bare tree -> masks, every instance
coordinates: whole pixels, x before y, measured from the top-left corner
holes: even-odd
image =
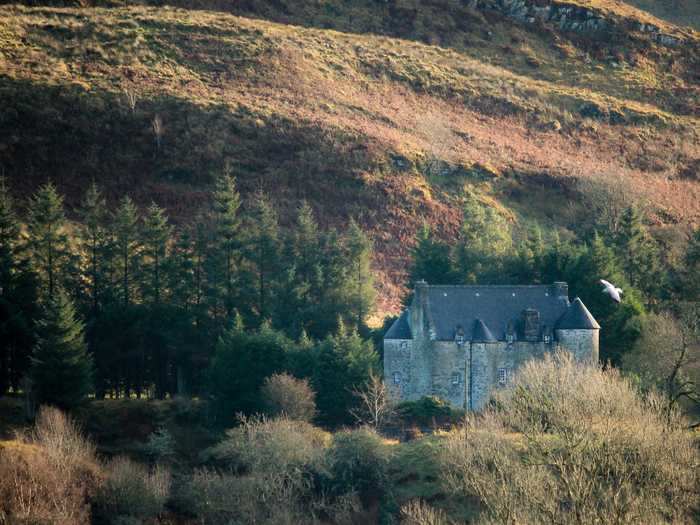
[[[696,407],[700,405],[700,303],[691,303],[680,306],[680,313],[677,318],[669,313],[650,314],[645,322],[640,339],[624,361],[624,367],[638,375],[646,388],[657,388],[663,393],[666,400],[667,420],[680,405]]]
[[[136,104],[137,106],[138,96],[136,90],[132,88],[125,87],[123,90],[124,97],[127,105],[133,115],[135,112]]]
[[[353,394],[359,401],[359,407],[351,410],[351,413],[359,424],[370,426],[376,430],[380,429],[390,421],[394,415],[395,409],[390,397],[388,389],[382,380],[378,375],[371,373],[369,379],[364,388],[354,390]]]
[[[161,117],[156,114],[152,120],[152,128],[154,135],[156,141],[157,151],[160,151],[162,140],[164,133],[163,123]]]

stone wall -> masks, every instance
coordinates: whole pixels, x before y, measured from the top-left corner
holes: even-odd
[[[571,352],[578,361],[587,361],[598,362],[599,356],[599,330],[556,330],[556,338],[560,347],[564,350]]]

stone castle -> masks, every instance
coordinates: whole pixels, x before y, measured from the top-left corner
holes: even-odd
[[[484,406],[492,389],[506,386],[515,370],[527,360],[540,357],[559,348],[569,351],[579,360],[598,361],[600,327],[579,298],[569,302],[567,283],[559,282],[549,285],[509,286],[495,285],[453,286],[431,285],[421,281],[416,284],[412,303],[391,326],[384,338],[384,367],[385,381],[396,400],[415,400],[425,396],[436,396],[459,408],[478,410]]]

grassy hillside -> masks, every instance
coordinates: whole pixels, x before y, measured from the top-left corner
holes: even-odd
[[[236,2],[230,15],[230,3],[203,0],[187,9],[130,5],[87,7],[2,6],[0,15],[0,165],[18,193],[27,194],[50,176],[68,196],[69,206],[77,205],[88,180],[98,180],[113,200],[126,191],[143,204],[155,198],[179,221],[207,206],[213,176],[229,163],[246,194],[261,188],[272,196],[287,219],[301,199],[310,200],[325,225],[341,225],[354,215],[375,239],[382,311],[397,307],[408,252],[415,230],[426,219],[444,236],[454,236],[460,222],[460,202],[471,192],[515,222],[539,221],[548,228],[571,229],[588,218],[586,196],[579,181],[592,180],[649,203],[658,225],[680,229],[700,219],[700,183],[698,177],[700,36],[618,1],[575,1],[608,22],[604,32],[562,31],[553,23],[523,24],[491,9],[472,9],[455,0],[376,2]],[[679,44],[665,45],[637,26],[641,22],[674,37]]]

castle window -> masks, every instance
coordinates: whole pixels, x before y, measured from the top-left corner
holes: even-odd
[[[461,380],[461,374],[458,372],[452,374],[452,383],[453,385],[457,385],[460,384]]]
[[[458,346],[462,346],[464,343],[465,338],[464,333],[464,331],[461,325],[458,325],[456,331],[455,337],[455,341]]]
[[[509,372],[508,368],[499,368],[498,371],[498,382],[499,386],[504,386],[506,385],[508,380]]]
[[[399,372],[394,372],[393,375],[393,380],[394,384],[400,384],[401,382],[401,373]]]
[[[510,343],[514,342],[515,338],[515,336],[513,333],[509,333],[507,334],[506,335],[506,340],[509,344]]]
[[[400,343],[400,349],[403,350],[407,349],[407,342],[404,341]]]

